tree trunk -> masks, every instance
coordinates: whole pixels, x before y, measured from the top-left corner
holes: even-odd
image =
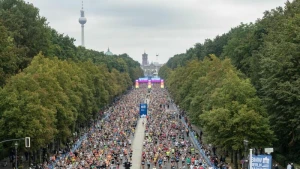
[[[237,159],[238,151],[234,151],[235,155],[234,153],[234,162],[235,166],[234,164],[235,168],[235,169],[239,169],[238,162],[238,157]]]
[[[39,149],[39,163],[42,163],[43,162],[41,156],[42,158],[42,151],[43,150]]]
[[[59,151],[61,142],[61,139],[59,137],[57,140],[57,147],[56,151]]]
[[[28,161],[30,167],[31,165],[31,157],[32,153],[30,149],[30,147],[28,153],[29,158]]]
[[[34,152],[33,156],[35,158],[33,160],[36,165],[37,161],[37,150],[34,150],[33,154]]]
[[[52,153],[55,149],[55,139],[53,138],[52,144],[51,142],[52,147],[50,151]]]
[[[231,158],[231,163],[235,162],[234,161],[233,154],[234,156],[234,151],[232,150],[230,154]]]
[[[240,168],[244,168],[243,167],[240,162],[241,161],[243,156],[243,152],[242,149],[239,149],[238,152],[238,156],[239,154],[238,159],[238,164]]]

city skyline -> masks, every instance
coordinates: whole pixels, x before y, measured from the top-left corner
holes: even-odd
[[[232,28],[238,26],[241,22],[245,23],[254,22],[259,18],[263,18],[263,12],[284,5],[285,0],[268,0],[264,1],[254,0],[243,0],[245,1],[229,0],[225,2],[218,0],[205,0],[201,1],[193,0],[187,0],[183,5],[180,0],[162,2],[157,0],[150,1],[150,0],[141,1],[135,0],[129,0],[125,2],[115,0],[111,1],[105,0],[101,1],[91,0],[84,0],[85,15],[88,17],[89,21],[85,28],[85,48],[106,52],[108,46],[114,54],[119,54],[126,53],[135,60],[141,63],[143,58],[141,56],[145,49],[149,57],[149,62],[156,62],[156,54],[159,53],[158,62],[165,63],[168,59],[176,54],[184,53],[188,49],[192,47],[197,43],[203,43],[205,39],[210,39],[227,32]],[[81,0],[73,1],[69,0],[61,1],[56,0],[48,1],[26,0],[40,9],[40,15],[46,17],[50,26],[62,33],[76,39],[75,45],[79,46],[81,41],[81,30],[78,24],[78,12],[81,6]]]

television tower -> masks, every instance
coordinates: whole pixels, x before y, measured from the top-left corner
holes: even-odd
[[[81,46],[84,47],[85,46],[84,43],[84,25],[87,21],[87,20],[84,15],[83,4],[83,0],[82,3],[82,9],[80,10],[81,16],[79,19],[79,23],[81,24]]]

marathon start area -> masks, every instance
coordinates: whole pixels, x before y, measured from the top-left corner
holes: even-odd
[[[147,104],[143,103],[144,104],[140,104],[140,118],[145,118],[147,115]]]

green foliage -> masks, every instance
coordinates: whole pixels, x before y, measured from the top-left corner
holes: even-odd
[[[1,0],[0,5],[0,120],[0,140],[10,138],[10,139],[28,136],[32,138],[32,150],[37,150],[48,145],[54,140],[66,143],[74,131],[78,131],[80,127],[88,125],[91,119],[95,118],[98,112],[106,106],[112,103],[115,97],[120,95],[130,88],[135,80],[143,74],[142,70],[139,63],[131,58],[126,54],[110,56],[106,56],[101,52],[87,49],[83,47],[76,47],[74,44],[74,39],[66,35],[59,33],[48,26],[45,18],[40,16],[38,9],[22,0]]]
[[[106,56],[101,52],[86,49],[82,47],[77,48],[74,44],[75,39],[71,38],[67,35],[61,34],[48,26],[46,18],[40,16],[38,9],[22,0],[2,0],[0,3],[0,61],[0,86],[5,85],[7,79],[26,68],[31,62],[34,56],[41,52],[48,57],[56,57],[63,60],[67,60],[70,59],[77,62],[91,60],[94,64],[107,66],[110,72],[114,69],[126,74],[127,72],[132,82],[143,74],[142,70],[139,63],[131,58],[126,54],[124,54],[117,56]]]
[[[132,85],[131,80],[128,74],[120,72],[114,69],[110,73],[107,68],[100,65],[98,66],[89,61],[84,62],[62,61],[57,58],[46,58],[40,54],[32,60],[30,65],[21,73],[12,77],[0,92],[1,103],[0,106],[1,113],[0,124],[1,129],[0,138],[21,138],[27,136],[32,137],[34,148],[44,147],[51,142],[54,138],[58,138],[65,142],[77,128],[79,124],[85,124],[96,115],[100,108],[106,106],[115,96],[119,95],[125,91]]]
[[[272,12],[270,18],[265,18],[264,22],[268,23],[275,19],[279,19],[282,25],[274,25],[274,27],[268,29],[268,34],[264,39],[264,47],[260,50],[262,57],[260,61],[261,73],[260,84],[261,82],[261,91],[265,104],[270,112],[270,117],[277,135],[280,140],[277,145],[278,145],[282,153],[289,154],[289,159],[297,159],[297,155],[300,150],[299,144],[300,142],[300,109],[298,105],[300,105],[300,59],[299,55],[300,49],[299,41],[300,11],[300,4],[298,0],[292,3],[287,3],[284,13],[280,8]]]
[[[76,55],[76,60],[85,61],[91,60],[94,63],[98,65],[105,65],[111,73],[113,69],[115,69],[122,73],[128,73],[128,74],[131,79],[133,84],[135,80],[143,75],[143,72],[141,68],[140,69],[140,64],[136,61],[135,61],[126,54],[124,54],[117,56],[107,56],[102,52],[100,52],[92,50],[88,50],[84,48],[80,47],[79,47],[77,52]]]
[[[251,84],[249,80],[241,77],[239,72],[234,68],[229,59],[221,60],[213,55],[207,57],[202,61],[191,61],[184,67],[178,67],[167,77],[167,85],[173,96],[182,108],[188,111],[191,121],[196,124],[201,125],[206,132],[206,137],[209,142],[228,149],[238,150],[243,148],[243,139],[248,138],[251,146],[269,146],[274,139],[273,133],[270,129],[270,124],[260,100],[256,95],[256,90]]]
[[[272,142],[275,149],[278,153],[286,155],[287,160],[300,162],[297,156],[300,151],[300,110],[298,105],[300,105],[300,48],[299,44],[300,12],[300,0],[287,1],[284,8],[281,7],[265,12],[263,18],[256,21],[256,23],[242,24],[232,29],[227,33],[217,37],[212,40],[206,40],[203,44],[197,43],[194,47],[189,49],[184,54],[176,55],[170,59],[159,73],[166,79],[166,84],[174,97],[175,101],[183,108],[188,111],[193,122],[199,124],[197,120],[198,116],[194,112],[202,113],[211,111],[212,107],[219,105],[222,102],[226,101],[226,97],[220,97],[217,102],[207,101],[207,98],[211,99],[211,92],[223,85],[222,77],[226,75],[224,70],[218,68],[223,64],[215,65],[215,71],[210,74],[211,78],[207,75],[210,73],[206,70],[205,74],[206,78],[198,78],[196,81],[193,76],[204,76],[200,69],[192,69],[194,62],[190,63],[193,59],[203,60],[206,62],[204,58],[210,54],[215,54],[223,59],[230,58],[233,64],[241,73],[237,72],[239,78],[249,78],[262,102],[263,107],[265,107],[272,128],[277,138]],[[231,111],[224,107],[221,107],[211,113],[223,111]],[[210,63],[199,63],[198,66],[203,67],[210,67]],[[248,103],[243,102],[238,104],[240,108],[245,106],[249,107]],[[258,113],[265,112],[255,109],[252,105],[251,109]],[[251,112],[251,110],[246,110],[243,112]],[[192,81],[191,84],[185,81]],[[256,93],[251,89],[252,94]],[[250,102],[257,102],[255,99]],[[248,93],[243,93],[249,97]]]
[[[171,72],[171,70],[167,65],[163,65],[160,69],[159,72],[159,76],[163,78],[163,79],[167,79]]]
[[[17,49],[13,42],[13,40],[9,35],[9,33],[5,27],[3,26],[1,20],[0,23],[0,86],[2,86],[5,84],[5,80],[13,75],[18,72],[20,62],[21,62],[20,54],[21,50]]]
[[[27,136],[34,138],[35,145],[40,146],[45,146],[47,141],[49,141],[57,132],[54,126],[55,122],[55,112],[50,108],[42,104],[42,100],[38,91],[42,90],[39,84],[36,80],[35,77],[24,73],[21,73],[16,76],[14,76],[4,89],[0,92],[1,98],[6,98],[1,101],[1,109],[2,113],[0,121],[0,125],[1,129],[0,138],[23,138]]]
[[[47,51],[43,51],[49,56],[55,56],[61,59],[68,59],[79,60],[76,58],[76,54],[77,50],[74,44],[75,40],[76,39],[71,38],[68,36],[64,36],[63,34],[59,34],[56,30],[52,29],[51,32],[51,44],[48,50]]]
[[[166,84],[173,97],[180,107],[188,112],[189,119],[195,124],[201,126],[205,134],[205,138],[208,142],[230,151],[238,151],[244,149],[243,139],[248,139],[250,147],[263,147],[270,146],[275,139],[274,134],[271,128],[269,120],[260,99],[257,97],[256,92],[249,79],[245,79],[243,75],[231,64],[230,59],[221,60],[214,55],[207,56],[202,61],[192,60],[182,67],[178,67],[168,72]],[[163,68],[161,73],[164,74],[169,68]]]
[[[39,16],[39,10],[31,5],[29,5],[23,1],[19,0],[4,0],[0,2],[0,20],[9,32],[9,36],[13,39],[15,44],[18,48],[23,50],[22,55],[22,59],[18,66],[22,69],[26,67],[30,63],[31,59],[41,51],[46,52],[50,45],[50,38],[51,34],[44,17]]]
[[[181,66],[185,66],[190,60],[196,60],[194,59],[202,60],[207,56],[211,54],[215,54],[219,56],[222,54],[224,46],[226,45],[229,38],[229,34],[223,34],[222,36],[218,36],[214,39],[213,40],[207,39],[205,40],[204,44],[199,43],[195,44],[195,46],[194,47],[187,50],[186,53],[175,55],[174,57],[170,58],[166,64],[166,66],[172,69],[174,69]]]

